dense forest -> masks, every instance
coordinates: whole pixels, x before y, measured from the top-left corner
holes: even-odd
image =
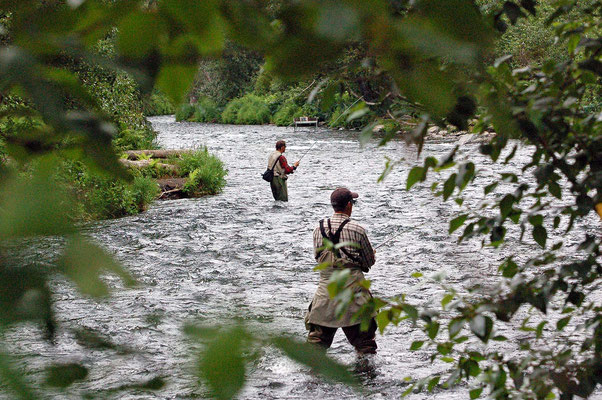
[[[264,56],[259,52],[229,41],[219,57],[201,61],[194,84],[185,103],[177,108],[176,119],[198,122],[216,122],[234,124],[260,124],[271,123],[281,126],[291,126],[294,118],[302,116],[316,117],[330,128],[364,128],[369,124],[386,134],[410,130],[418,124],[423,109],[419,103],[410,101],[402,95],[390,75],[380,66],[370,61],[370,47],[350,37],[340,57],[335,60],[329,60],[319,67],[321,72],[301,81],[277,76],[270,72]],[[554,27],[546,22],[555,10],[551,2],[544,2],[539,5],[537,14],[526,14],[514,24],[508,24],[501,36],[496,39],[493,51],[486,56],[490,62],[502,56],[510,56],[509,63],[515,69],[531,66],[541,66],[548,62],[565,62],[569,60],[569,55],[562,46],[555,45],[556,36]],[[591,89],[580,102],[584,108],[599,111],[602,107],[602,94]],[[590,3],[580,2],[565,18],[579,20],[588,9]],[[495,14],[499,2],[482,0],[477,2],[484,14]],[[401,2],[391,2],[391,12],[399,18],[409,11]],[[163,95],[156,95],[157,104],[169,104],[169,100]],[[267,7],[273,13],[278,3],[271,2]],[[302,50],[296,54],[299,59],[306,57]],[[157,105],[156,110],[168,109]]]

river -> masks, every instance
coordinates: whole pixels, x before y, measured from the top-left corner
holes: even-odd
[[[306,334],[302,318],[316,287],[318,274],[312,270],[312,232],[319,219],[330,215],[329,194],[337,186],[345,186],[361,195],[352,216],[367,228],[373,245],[378,245],[392,234],[399,235],[377,250],[377,262],[369,274],[375,296],[391,296],[411,292],[410,300],[421,303],[440,300],[442,290],[435,285],[420,286],[421,279],[412,277],[416,271],[428,276],[444,270],[448,283],[462,287],[491,280],[505,252],[481,248],[480,239],[458,245],[447,233],[449,220],[461,209],[455,203],[435,198],[426,182],[406,192],[405,182],[409,167],[417,162],[416,148],[396,140],[381,148],[373,140],[363,148],[358,143],[359,132],[319,130],[296,131],[272,126],[234,126],[175,122],[172,116],[150,118],[163,148],[188,148],[206,146],[223,160],[229,172],[223,194],[201,198],[156,202],[145,214],[92,224],[84,230],[117,256],[141,283],[139,288],[115,291],[111,298],[97,302],[80,297],[69,284],[58,283],[56,309],[62,324],[54,347],[40,340],[38,329],[18,329],[19,341],[27,345],[15,351],[45,362],[63,357],[89,366],[92,372],[87,382],[75,384],[68,393],[56,392],[57,398],[88,394],[98,396],[105,389],[158,376],[167,376],[167,386],[158,392],[129,390],[111,396],[122,399],[157,399],[202,398],[208,394],[191,374],[192,344],[181,331],[187,321],[216,327],[239,315],[257,332],[284,332],[303,340]],[[407,388],[406,376],[424,377],[436,371],[446,371],[446,363],[431,364],[428,350],[409,351],[410,343],[424,336],[408,322],[376,335],[380,351],[372,361],[375,370],[363,377],[366,392],[360,395],[340,385],[325,383],[270,347],[249,367],[247,384],[239,397],[250,399],[279,398],[398,398]],[[289,203],[274,202],[268,184],[259,177],[265,169],[267,158],[277,139],[287,140],[287,158],[291,163],[315,143],[288,182]],[[99,330],[116,342],[137,350],[134,354],[121,355],[111,351],[90,351],[78,345],[70,328],[83,326]],[[466,203],[476,205],[482,197],[482,183],[493,180],[499,168],[477,153],[478,144],[467,143],[458,157],[478,159],[479,178],[465,190]],[[340,330],[328,354],[353,368],[357,358]],[[450,390],[410,394],[409,399],[467,399],[468,384]],[[422,156],[442,157],[454,147],[454,142],[427,142]],[[387,159],[404,159],[383,182],[377,182]],[[515,172],[529,155],[528,149],[521,149],[515,160],[500,169]],[[582,232],[566,238],[575,245]],[[583,229],[595,231],[600,228],[593,223]],[[35,361],[32,368],[42,368],[42,362]],[[525,333],[505,333],[515,338]],[[118,287],[119,281],[109,278]]]

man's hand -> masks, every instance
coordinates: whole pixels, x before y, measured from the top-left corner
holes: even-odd
[[[295,167],[298,167],[299,163],[299,161],[296,161],[294,164]]]

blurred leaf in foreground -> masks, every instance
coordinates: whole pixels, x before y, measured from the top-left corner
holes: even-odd
[[[59,261],[59,267],[61,271],[75,282],[83,293],[96,297],[108,295],[109,291],[106,285],[103,281],[100,276],[102,272],[111,272],[121,277],[126,286],[133,286],[135,282],[131,275],[109,254],[97,245],[92,243],[81,236],[74,236],[68,244],[61,259]]]

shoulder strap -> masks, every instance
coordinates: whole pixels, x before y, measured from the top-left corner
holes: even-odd
[[[333,243],[338,244],[340,240],[340,237],[342,230],[344,227],[349,221],[349,219],[347,219],[342,222],[333,236]],[[329,229],[330,227],[330,219],[329,221]]]
[[[282,156],[281,154],[276,160],[271,169],[273,171],[276,165],[279,161]]]
[[[332,234],[332,228],[330,218],[328,221],[329,233],[327,234],[325,230],[324,223],[324,218],[319,222],[321,234],[323,238],[327,238],[335,245],[339,243],[341,233],[344,227],[350,220],[348,219],[344,220],[340,225],[334,234]],[[358,263],[362,260],[350,253],[350,252],[343,247],[334,251],[336,257],[340,257],[339,250],[344,254],[350,259],[354,262]]]

